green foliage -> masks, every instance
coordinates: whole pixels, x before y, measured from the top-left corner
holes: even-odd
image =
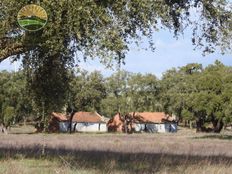
[[[200,47],[204,46],[207,52],[213,51],[215,47],[219,46],[223,50],[231,48],[230,38],[231,40],[231,3],[226,0],[216,0],[212,2],[197,0],[185,1],[161,0],[157,1],[121,0],[116,1],[108,0],[89,0],[85,1],[77,0],[55,0],[51,1],[45,0],[38,3],[47,11],[49,18],[48,24],[40,34],[23,32],[18,28],[16,19],[17,13],[22,7],[28,4],[28,0],[2,0],[0,5],[1,9],[0,18],[1,38],[10,33],[15,32],[15,39],[23,44],[27,50],[35,51],[35,48],[41,48],[50,55],[54,55],[54,53],[61,53],[68,55],[69,50],[70,52],[78,50],[83,52],[86,57],[100,57],[103,61],[110,57],[113,58],[123,58],[128,48],[128,44],[134,41],[138,41],[143,36],[150,38],[152,43],[152,33],[160,29],[165,28],[170,29],[177,36],[184,31],[187,26],[193,27],[193,43]],[[193,17],[198,10],[198,17]],[[37,43],[32,47],[33,42]],[[72,43],[70,47],[68,43]]]
[[[127,112],[128,107],[128,101],[130,100],[128,97],[128,80],[130,76],[130,73],[126,71],[118,71],[118,72],[113,74],[113,75],[106,79],[106,83],[107,91],[108,95],[106,99],[103,100],[103,106],[102,104],[103,110],[105,115],[110,116],[118,112],[124,113]],[[109,106],[112,106],[112,109],[109,108]]]
[[[24,6],[28,4],[28,0],[1,0],[0,5],[0,61],[10,57],[14,59],[22,58],[24,67],[28,74],[27,79],[28,85],[34,98],[38,108],[42,107],[42,102],[46,112],[57,109],[64,104],[63,99],[67,97],[68,84],[70,83],[69,76],[70,71],[74,65],[74,62],[82,59],[79,55],[83,55],[83,59],[92,58],[99,58],[102,63],[109,65],[115,62],[121,62],[125,57],[131,43],[138,44],[143,37],[148,38],[149,45],[153,50],[154,44],[152,37],[153,33],[162,29],[167,29],[173,32],[176,37],[183,33],[185,28],[191,28],[193,36],[192,41],[195,46],[203,49],[204,53],[211,53],[218,47],[224,52],[231,49],[232,14],[231,9],[231,3],[227,0],[217,0],[213,1],[197,0],[182,0],[178,1],[170,0],[160,0],[156,1],[150,0],[143,1],[139,0],[119,0],[115,1],[109,0],[47,0],[39,1],[39,4],[47,11],[49,17],[48,22],[45,28],[37,32],[27,32],[19,28],[16,20],[17,12]],[[199,15],[195,16],[197,10]],[[35,0],[30,2],[38,3]],[[81,54],[76,53],[81,52]]]
[[[29,95],[27,90],[26,89],[26,81],[25,76],[22,71],[15,73],[3,71],[1,72],[0,73],[0,87],[1,85],[0,92],[0,119],[5,122],[5,120],[10,120],[8,121],[12,122],[12,113],[14,113],[14,121],[17,122],[22,121],[25,117],[29,117],[33,112],[33,106]]]
[[[6,125],[10,125],[13,121],[15,117],[15,108],[10,106],[7,106],[3,111],[3,123]]]
[[[130,110],[131,112],[136,110],[139,111],[157,111],[161,109],[158,101],[159,97],[158,95],[159,93],[159,83],[157,79],[154,75],[150,74],[143,75],[141,74],[132,74],[128,82],[129,90],[129,94],[128,94],[131,100],[130,99],[131,106]]]
[[[181,114],[185,120],[190,120],[188,121],[194,120],[194,116],[193,113],[192,113],[186,109],[183,109],[181,113]]]
[[[162,80],[163,90],[163,102],[165,111],[170,113],[174,113],[178,116],[181,121],[182,119],[191,121],[193,119],[200,123],[199,127],[203,128],[205,123],[212,123],[215,132],[220,132],[222,125],[231,122],[231,117],[230,106],[232,100],[231,91],[232,77],[230,73],[231,71],[231,67],[224,66],[221,62],[215,60],[215,63],[206,67],[204,70],[201,65],[197,64],[190,64],[186,66],[179,68],[178,70],[166,72]]]
[[[96,71],[91,73],[90,74],[85,71],[79,73],[78,74],[72,81],[70,87],[71,85],[71,91],[69,95],[69,107],[74,107],[76,110],[81,111],[96,111],[100,112],[101,110],[100,108],[101,102],[106,96],[106,90],[103,77],[100,73]]]
[[[41,58],[38,62],[43,62],[36,67],[27,69],[26,72],[27,76],[26,77],[28,82],[27,85],[27,89],[29,90],[31,98],[33,98],[34,102],[37,107],[37,109],[40,113],[45,112],[45,114],[49,114],[54,111],[61,111],[64,106],[66,102],[68,93],[70,80],[72,76],[71,72],[64,66],[66,66],[61,60],[59,57],[54,56],[54,57],[45,58]]]
[[[11,73],[4,71],[0,72],[0,110],[0,120],[9,119],[11,123],[13,118],[16,123],[31,115],[38,116],[42,116],[43,105],[47,105],[50,110],[44,110],[45,112],[60,111],[69,108],[79,111],[96,111],[105,116],[110,117],[118,112],[125,113],[137,111],[138,112],[146,112],[163,111],[170,114],[175,114],[180,121],[196,122],[198,128],[203,130],[205,125],[211,126],[215,132],[219,132],[224,124],[232,124],[232,67],[226,66],[217,60],[215,63],[204,68],[199,64],[193,63],[176,69],[172,69],[165,72],[161,80],[157,79],[154,75],[150,74],[131,73],[126,71],[119,71],[109,77],[104,78],[101,73],[96,71],[91,73],[84,71],[80,71],[76,73],[67,72],[67,76],[66,83],[62,83],[62,75],[58,74],[65,72],[49,71],[39,71],[43,76],[49,76],[58,79],[52,83],[59,88],[53,88],[53,86],[46,88],[48,82],[46,77],[42,80],[44,83],[37,83],[41,86],[32,92],[34,92],[40,88],[43,89],[37,93],[46,96],[49,100],[44,100],[45,97],[38,98],[34,98],[33,93],[27,90],[26,81],[26,74],[20,71],[16,73]],[[57,70],[55,65],[52,69]]]
[[[108,87],[107,92],[107,98],[103,100],[102,109],[105,115],[110,116],[118,112],[125,113],[137,111],[159,111],[163,109],[159,101],[159,96],[158,96],[160,88],[158,80],[154,75],[150,74],[143,75],[139,73],[137,74],[124,71],[120,71],[114,74],[106,80],[106,86]]]

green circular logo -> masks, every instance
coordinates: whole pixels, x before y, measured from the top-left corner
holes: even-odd
[[[19,25],[24,29],[30,31],[36,31],[41,29],[46,25],[48,18],[46,11],[40,6],[34,4],[30,4],[25,6],[18,12],[17,19]]]

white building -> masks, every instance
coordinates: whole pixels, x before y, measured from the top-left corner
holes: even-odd
[[[96,112],[76,112],[73,117],[72,122],[72,129],[76,131],[77,132],[107,132],[107,127],[105,119],[100,115]]]
[[[157,132],[159,133],[172,132],[174,132],[172,133],[177,132],[177,123],[173,122],[169,122],[165,123],[135,123],[135,131],[138,132],[148,132],[153,133]]]
[[[163,112],[142,112],[140,113],[135,113],[134,118],[135,119],[134,128],[136,132],[149,132],[153,133],[156,132],[160,133],[171,132],[177,132],[177,123],[175,122],[175,118],[174,118],[171,116],[167,115]]]

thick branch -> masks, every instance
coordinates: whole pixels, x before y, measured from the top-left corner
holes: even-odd
[[[25,52],[26,50],[26,48],[22,45],[24,44],[20,43],[16,42],[17,43],[8,44],[3,48],[4,47],[0,47],[0,62],[1,62],[11,56],[17,55]]]

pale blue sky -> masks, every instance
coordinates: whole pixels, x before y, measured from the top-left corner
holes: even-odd
[[[202,56],[202,50],[194,50],[194,47],[191,42],[191,35],[189,34],[182,36],[177,40],[173,38],[173,34],[172,34],[167,31],[162,31],[155,34],[154,37],[156,48],[155,52],[142,50],[138,50],[138,48],[132,48],[127,55],[125,60],[126,64],[121,67],[128,71],[137,73],[139,72],[144,74],[147,73],[154,73],[157,77],[161,77],[163,72],[173,67],[183,66],[189,63],[200,63],[204,66],[214,63],[217,59],[226,65],[232,65],[232,58],[231,54],[221,55],[219,49],[216,53],[205,56]],[[97,70],[101,71],[104,75],[108,75],[112,73],[112,70],[106,70],[104,66],[97,61],[92,61],[90,60],[85,63],[83,61],[80,66],[90,71]]]

